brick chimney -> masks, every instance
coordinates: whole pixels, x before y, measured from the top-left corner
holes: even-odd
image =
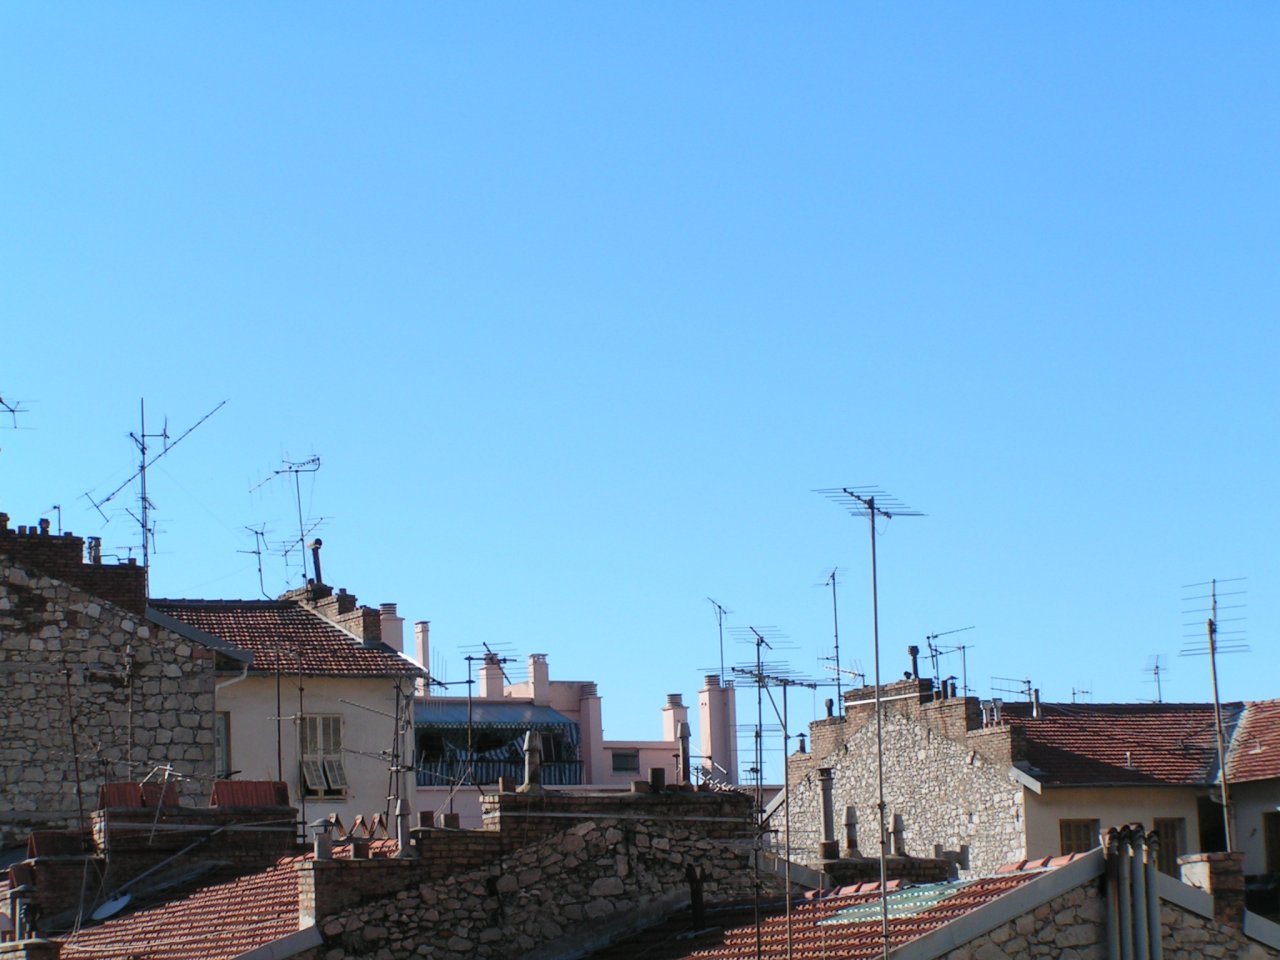
[[[1178,859],[1182,882],[1203,890],[1212,895],[1215,919],[1220,923],[1237,930],[1242,928],[1246,902],[1243,868],[1244,853],[1239,852],[1214,852],[1184,855]]]

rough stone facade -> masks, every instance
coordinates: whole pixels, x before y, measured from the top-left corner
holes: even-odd
[[[1063,960],[1107,960],[1107,915],[1101,884],[1096,881],[1069,891],[1023,915],[941,956],[938,960],[1020,960],[1024,958],[1059,958]],[[1164,902],[1161,911],[1161,941],[1164,960],[1201,960],[1206,957],[1226,960],[1266,960],[1280,957],[1280,952],[1245,937],[1238,927],[1218,922]]]
[[[578,824],[512,853],[491,864],[440,880],[410,885],[382,899],[324,915],[315,892],[322,885],[332,889],[336,884],[305,876],[309,872],[349,872],[336,885],[350,890],[359,871],[375,871],[377,865],[346,861],[310,862],[302,867],[302,910],[318,913],[325,944],[303,955],[304,960],[339,960],[343,958],[466,960],[572,955],[612,929],[623,931],[650,906],[670,906],[688,896],[687,868],[693,867],[703,877],[703,895],[708,903],[751,896],[757,881],[749,843],[707,837],[689,823],[644,819],[621,819],[605,817]]]
[[[5,692],[0,701],[0,848],[22,841],[32,829],[58,829],[86,824],[103,782],[143,778],[154,766],[170,764],[180,776],[212,778],[214,760],[214,679],[212,654],[204,648],[145,621],[141,569],[130,566],[78,565],[82,539],[10,530],[0,522],[0,682]],[[208,796],[209,782],[184,780],[178,792],[192,798]],[[73,585],[74,580],[90,583],[130,604],[129,609]],[[47,564],[60,572],[55,577],[36,564]]]
[[[1008,776],[1018,731],[1007,727],[980,729],[973,700],[922,702],[918,681],[907,681],[886,687],[882,703],[885,774],[886,821],[891,830],[890,853],[914,857],[944,857],[954,862],[960,877],[984,875],[1024,855],[1023,787]],[[788,758],[791,787],[791,854],[794,859],[817,867],[824,825],[823,802],[825,770],[830,772],[831,823],[833,836],[844,855],[879,856],[878,797],[874,704],[849,698],[845,716],[819,721],[811,726],[811,751]],[[773,817],[780,848],[786,841],[782,816]]]

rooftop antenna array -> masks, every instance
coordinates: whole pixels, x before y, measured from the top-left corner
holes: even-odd
[[[726,677],[724,658],[724,617],[731,612],[725,609],[720,603],[709,597],[707,597],[708,602],[711,603],[715,611],[718,628],[719,640],[720,668],[719,676],[722,687]]]
[[[992,677],[992,691],[1015,695],[1019,695],[1025,698],[1028,703],[1033,702],[1032,683],[1029,678],[1021,679],[1001,677]],[[996,686],[996,681],[1009,684],[1012,686]]]
[[[300,476],[305,473],[314,474],[321,468],[320,456],[314,455],[302,461],[282,460],[283,466],[251,488],[250,493],[254,492],[271,480],[283,475],[292,475],[294,483],[295,497],[299,534],[297,539],[289,541],[283,544],[282,554],[287,566],[290,553],[296,548],[301,551],[302,577],[305,584],[307,577],[306,537],[323,522],[323,518],[313,521],[310,527],[306,527],[302,510],[300,486]],[[320,581],[320,570],[313,570],[316,581]]]
[[[867,519],[870,531],[874,667],[874,696],[876,720],[878,801],[877,806],[880,836],[880,886],[882,953],[884,960],[889,960],[890,943],[886,886],[887,882],[888,833],[886,826],[886,805],[884,794],[883,721],[881,711],[881,687],[878,624],[878,598],[876,548],[876,519],[924,515],[908,508],[895,498],[876,487],[840,487],[816,491],[844,507],[855,517]]]
[[[0,413],[6,416],[11,422],[10,429],[19,429],[17,421],[18,414],[30,412],[21,406],[21,401],[15,400],[10,401],[0,397]]]
[[[265,587],[262,557],[265,540],[266,524],[261,524],[259,528],[247,526],[243,529],[255,535],[255,546],[253,550],[239,550],[238,553],[255,555],[257,562],[257,568],[260,586],[260,591],[265,599],[274,599],[266,592]]]
[[[926,636],[926,644],[930,655],[936,689],[942,680],[940,673],[940,657],[946,655],[957,652],[961,654],[962,668],[961,682],[962,688],[962,697],[967,697],[969,689],[967,683],[967,657],[966,652],[972,645],[959,644],[947,647],[940,647],[934,642],[941,637],[975,629],[973,625],[946,631],[932,633]]]
[[[1225,770],[1225,738],[1216,665],[1217,654],[1249,652],[1249,646],[1243,642],[1243,628],[1235,627],[1225,631],[1220,630],[1220,623],[1239,623],[1244,621],[1244,616],[1234,616],[1219,620],[1219,610],[1242,610],[1245,604],[1237,602],[1219,607],[1218,597],[1242,597],[1246,592],[1242,589],[1220,592],[1219,584],[1240,584],[1247,578],[1234,578],[1220,581],[1213,579],[1205,583],[1184,585],[1183,589],[1197,592],[1183,596],[1184,603],[1198,603],[1208,600],[1209,606],[1184,610],[1183,614],[1209,613],[1205,623],[1206,639],[1202,644],[1194,639],[1196,634],[1185,635],[1189,642],[1179,654],[1183,656],[1207,655],[1210,667],[1215,717],[1216,742],[1225,834],[1225,844],[1227,852],[1233,851],[1229,791]],[[1187,627],[1197,626],[1196,621],[1183,624]],[[1204,588],[1208,588],[1208,593],[1200,593]],[[1225,641],[1219,640],[1223,636],[1228,637]]]
[[[137,471],[102,499],[95,501],[88,493],[84,494],[107,524],[111,520],[101,508],[137,479],[140,479],[139,511],[136,515],[126,508],[126,512],[139,524],[142,536],[141,550],[145,589],[149,592],[149,560],[150,548],[154,540],[154,529],[150,522],[149,515],[154,506],[149,498],[147,490],[147,470],[225,405],[229,401],[223,400],[175,439],[170,440],[166,416],[161,433],[146,433],[145,399],[140,399],[140,423],[138,433],[129,433],[139,452],[139,466]],[[148,440],[163,439],[162,450],[149,457],[150,446]]]
[[[784,778],[783,797],[789,797],[790,789],[789,768],[786,762],[789,749],[788,688],[795,685],[815,691],[818,685],[816,681],[797,678],[782,674],[766,673],[760,651],[762,647],[770,647],[763,635],[751,627],[756,639],[757,658],[755,671],[735,667],[734,672],[751,678],[757,686],[758,709],[757,729],[763,729],[761,693],[766,694],[781,725],[782,733]],[[788,890],[791,885],[791,865],[790,802],[784,804],[785,860],[785,878]],[[786,904],[787,956],[792,954],[791,896],[787,896]],[[780,709],[770,689],[770,685],[782,687],[782,703]],[[762,764],[762,747],[757,748],[757,764]],[[757,925],[757,946],[760,942],[760,931]],[[762,820],[759,831],[763,832],[764,825]],[[758,735],[757,744],[762,742]]]
[[[1073,704],[1077,703],[1078,697],[1085,696],[1083,697],[1092,696],[1092,691],[1091,690],[1073,686],[1071,691],[1072,701]]]
[[[1162,692],[1162,675],[1167,672],[1164,655],[1156,654],[1149,659],[1144,672],[1151,674],[1153,683],[1155,683],[1157,696],[1154,702],[1158,704],[1163,703]]]
[[[837,588],[837,576],[839,571],[837,567],[832,569],[823,586],[829,586],[831,591],[833,622],[833,656],[827,659],[832,661],[836,682],[837,692],[836,703],[839,713],[843,716],[843,685],[842,678],[847,672],[841,669],[838,621]]]

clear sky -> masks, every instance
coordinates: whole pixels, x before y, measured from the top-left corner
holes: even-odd
[[[869,531],[814,488],[876,484],[926,516],[882,521],[877,539],[884,676],[901,676],[909,643],[965,644],[969,685],[984,697],[1028,678],[1049,701],[1155,699],[1152,658],[1162,657],[1165,700],[1208,700],[1207,661],[1178,655],[1204,631],[1190,583],[1232,578],[1248,652],[1221,658],[1224,699],[1280,697],[1280,509],[1276,504],[1280,270],[1280,8],[1272,4],[377,4],[8,4],[0,8],[0,398],[26,412],[0,420],[0,506],[18,525],[47,516],[120,556],[138,553],[137,486],[93,508],[136,470],[139,400],[146,398],[148,432],[179,434],[224,399],[228,403],[151,469],[155,597],[261,597],[253,528],[265,529],[264,586],[271,596],[302,582],[278,549],[299,531],[288,461],[320,457],[320,471],[299,477],[305,523],[324,539],[324,579],[431,625],[441,673],[456,681],[482,642],[516,658],[548,653],[553,678],[598,680],[609,738],[656,738],[666,693],[694,694],[720,660],[711,596],[730,610],[725,657],[731,667],[754,656],[741,634],[754,625],[775,641],[769,660],[797,676],[831,678],[831,594],[820,585],[837,566],[842,663],[872,671]],[[791,696],[793,728],[821,713],[827,690]],[[741,697],[740,721],[755,720],[755,697]]]

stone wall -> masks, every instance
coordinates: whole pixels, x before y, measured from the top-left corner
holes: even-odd
[[[1023,915],[940,956],[938,960],[1021,960],[1025,958],[1060,958],[1064,960],[1107,960],[1107,912],[1100,882],[1095,881],[1071,890]],[[1207,957],[1228,960],[1264,960],[1280,957],[1277,951],[1245,937],[1238,927],[1226,925],[1162,901],[1161,918],[1162,949],[1165,960],[1202,960]]]
[[[574,825],[558,834],[518,850],[490,865],[451,876],[448,880],[406,885],[393,895],[322,917],[319,924],[326,943],[302,956],[307,960],[337,960],[347,957],[491,960],[538,956],[563,956],[609,938],[609,930],[622,931],[649,906],[671,907],[688,897],[687,867],[696,868],[704,879],[703,893],[708,903],[750,897],[757,881],[749,844],[708,838],[690,825],[657,820],[601,818]],[[309,866],[302,867],[303,904],[323,902],[323,897],[307,891]],[[377,869],[369,864],[356,864],[341,884],[351,887],[358,872]],[[348,863],[321,864],[321,872],[342,871]]]
[[[1009,778],[1009,765],[1018,750],[1010,727],[968,730],[969,704],[961,699],[928,704],[909,696],[883,702],[883,722],[886,818],[893,832],[892,853],[915,857],[944,857],[955,862],[959,877],[983,875],[1024,856],[1023,788]],[[817,867],[823,826],[821,769],[831,770],[832,821],[834,837],[843,853],[873,857],[879,856],[878,797],[874,705],[849,703],[846,717],[819,721],[812,726],[811,752],[789,758],[791,786],[791,856],[796,860]],[[848,845],[846,824],[849,807],[854,808],[856,849]],[[782,812],[772,817],[780,850],[786,842]]]
[[[214,663],[208,650],[145,621],[139,613],[114,605],[0,552],[0,731],[0,848],[22,841],[30,830],[77,826],[96,806],[98,788],[103,782],[140,779],[156,765],[171,764],[178,775],[211,777],[213,770]],[[209,781],[183,781],[179,793],[192,799],[208,797]],[[14,547],[15,540],[0,538],[0,550]]]

